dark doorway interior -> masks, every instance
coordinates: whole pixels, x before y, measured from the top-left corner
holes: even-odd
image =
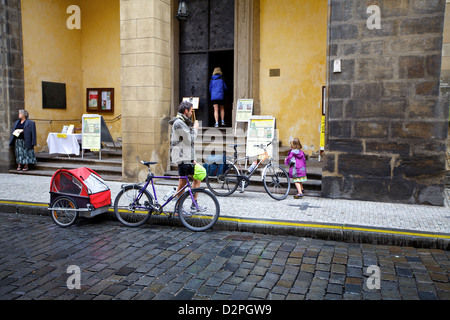
[[[226,51],[210,52],[209,57],[209,72],[210,78],[215,67],[220,67],[222,71],[224,80],[228,89],[226,93],[224,109],[225,109],[225,122],[227,127],[231,127],[232,123],[233,92],[234,72],[233,74],[234,66],[234,54],[233,50],[228,50]],[[209,110],[208,122],[208,126],[213,125],[215,121],[214,116],[214,110],[212,105],[209,100],[208,106]],[[219,119],[220,122],[220,116]]]
[[[228,88],[225,110],[225,121],[228,127],[232,125],[232,116],[234,69],[234,0],[190,0],[188,3],[189,19],[180,22],[180,42],[179,63],[180,79],[179,94],[180,100],[184,97],[200,97],[199,108],[195,113],[197,120],[202,121],[202,127],[214,126],[214,111],[210,102],[209,83],[214,68],[220,65]]]

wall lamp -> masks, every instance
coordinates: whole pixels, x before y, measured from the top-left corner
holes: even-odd
[[[179,21],[183,21],[187,20],[189,12],[188,14],[188,12],[186,2],[185,0],[179,0],[178,12],[176,17]]]

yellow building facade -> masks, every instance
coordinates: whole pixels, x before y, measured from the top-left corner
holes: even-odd
[[[318,153],[320,145],[320,129],[322,113],[322,87],[326,85],[327,26],[327,0],[313,0],[292,2],[288,0],[275,1],[269,0],[262,0],[260,4],[260,60],[260,83],[259,87],[261,110],[261,115],[271,115],[275,117],[279,131],[279,138],[285,146],[294,138],[299,138],[302,143],[304,151],[311,156]],[[279,76],[270,76],[270,70],[279,70]]]
[[[444,19],[444,11],[449,12],[444,0],[436,1],[426,5],[421,1],[405,1],[277,0],[186,0],[192,25],[222,14],[213,9],[219,2],[223,9],[232,8],[232,47],[226,47],[227,55],[232,49],[231,86],[234,107],[237,99],[254,99],[254,115],[275,117],[278,137],[282,145],[287,146],[292,138],[299,138],[308,156],[318,156],[320,149],[322,116],[326,115],[325,153],[330,160],[324,170],[322,195],[367,198],[366,194],[355,196],[361,188],[354,180],[366,186],[374,177],[354,168],[350,158],[357,155],[377,163],[388,154],[391,158],[404,161],[398,167],[391,161],[393,185],[405,180],[400,171],[407,169],[427,148],[410,139],[434,139],[439,155],[435,160],[438,183],[437,189],[442,190],[442,140],[448,141],[445,124],[448,120],[448,111],[444,107],[449,79],[448,19]],[[205,30],[186,29],[186,23],[176,19],[179,0],[22,0],[20,8],[23,50],[24,105],[37,125],[38,135],[37,152],[46,150],[46,138],[49,132],[59,132],[64,125],[72,124],[80,128],[82,115],[87,113],[87,88],[115,88],[114,112],[101,112],[114,139],[122,138],[122,172],[124,180],[142,179],[146,173],[139,160],[157,161],[156,171],[161,174],[169,169],[170,120],[185,93],[181,93],[181,80],[190,69],[182,65],[183,41],[195,41],[193,36]],[[47,109],[42,107],[42,81],[66,83],[67,105],[66,109]],[[410,189],[401,200],[426,202],[428,183],[407,178]],[[409,56],[394,44],[410,45],[415,51]],[[332,60],[341,60],[342,72],[332,72]],[[209,70],[197,79],[205,88],[210,76]],[[207,50],[206,56],[218,57],[221,49]],[[423,106],[414,102],[414,94],[426,102]],[[414,128],[424,128],[425,135],[412,133]],[[382,110],[394,111],[394,119],[390,119]],[[208,42],[220,38],[221,33],[210,35]],[[382,144],[384,136],[393,144]],[[383,61],[383,65],[371,64],[372,61]],[[213,21],[208,21],[211,28],[217,28]],[[392,109],[391,105],[400,106],[400,111]],[[79,22],[79,28],[69,27]],[[378,123],[368,123],[376,118]],[[79,8],[79,13],[70,9]],[[422,53],[428,54],[425,61]],[[380,179],[380,190],[384,182]]]
[[[178,65],[178,38],[179,22],[175,19],[178,1],[140,0],[127,1],[111,0],[57,0],[21,0],[22,19],[25,87],[25,107],[37,122],[38,136],[37,152],[46,150],[46,138],[49,132],[59,132],[64,125],[72,124],[80,128],[82,115],[86,113],[86,88],[115,88],[115,102],[114,113],[102,114],[114,139],[122,137],[123,147],[124,177],[132,178],[139,174],[138,160],[158,160],[159,171],[164,172],[168,165],[168,136],[170,132],[166,122],[174,114],[180,99],[177,89]],[[275,116],[283,145],[288,145],[293,136],[300,138],[307,153],[313,155],[319,151],[320,127],[322,112],[322,88],[326,83],[327,0],[306,0],[295,3],[285,0],[240,1],[235,0],[235,18],[244,15],[245,22],[235,20],[235,98],[255,98],[255,114]],[[65,83],[67,92],[67,109],[42,109],[41,81]],[[80,29],[71,29],[67,26],[77,17],[68,8],[73,5],[80,7]],[[280,70],[277,76],[270,76],[271,69]],[[245,80],[245,89],[240,91]]]
[[[115,88],[115,98],[114,113],[105,114],[104,118],[113,137],[121,137],[121,121],[116,120],[121,114],[120,31],[120,10],[119,1],[102,0],[90,1],[86,0],[79,1],[23,0],[21,3],[25,90],[25,108],[30,113],[30,117],[37,123],[37,152],[46,150],[46,139],[49,132],[60,132],[63,126],[73,124],[76,128],[80,128],[82,115],[86,113],[86,88]],[[47,109],[42,106],[42,81],[49,82],[64,83],[66,87],[66,109]],[[73,5],[77,5],[82,10],[80,15],[81,29],[69,29],[72,15],[72,11],[67,14],[68,8]]]

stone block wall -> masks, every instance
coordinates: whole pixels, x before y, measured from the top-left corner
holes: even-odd
[[[10,134],[13,123],[18,117],[18,110],[24,109],[24,85],[23,62],[22,32],[21,17],[21,4],[19,0],[0,1],[0,172],[7,172],[11,163],[15,163],[13,148],[9,147]]]
[[[450,4],[450,0],[446,0],[445,19],[444,25],[443,44],[442,56],[441,73],[441,87],[448,89],[450,89]],[[449,119],[449,134],[447,140],[447,147],[446,182],[446,187],[450,189],[450,117]]]
[[[157,161],[156,172],[161,175],[167,167],[169,144],[169,135],[168,120],[171,108],[171,70],[172,66],[171,55],[171,41],[172,1],[156,0],[120,0],[120,7],[121,71],[122,79],[122,123],[123,179],[128,180],[145,179],[148,169],[138,161]]]
[[[422,203],[442,205],[445,175],[446,147],[448,127],[448,94],[445,88],[440,87],[441,56],[445,6],[445,0],[332,0],[330,9],[329,38],[329,81],[328,130],[326,152],[326,161],[323,174],[322,195],[326,197],[409,203]],[[341,59],[341,72],[334,72],[334,61]]]

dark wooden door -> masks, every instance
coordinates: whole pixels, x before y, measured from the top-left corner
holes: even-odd
[[[214,125],[213,108],[210,103],[209,82],[214,68],[218,66],[222,69],[224,78],[228,88],[226,100],[226,121],[228,126],[232,125],[231,120],[233,97],[234,43],[234,0],[187,0],[189,19],[180,22],[180,50],[179,55],[180,85],[179,90],[180,100],[184,97],[200,97],[199,109],[196,113],[196,118],[201,121],[203,126],[210,126]]]

